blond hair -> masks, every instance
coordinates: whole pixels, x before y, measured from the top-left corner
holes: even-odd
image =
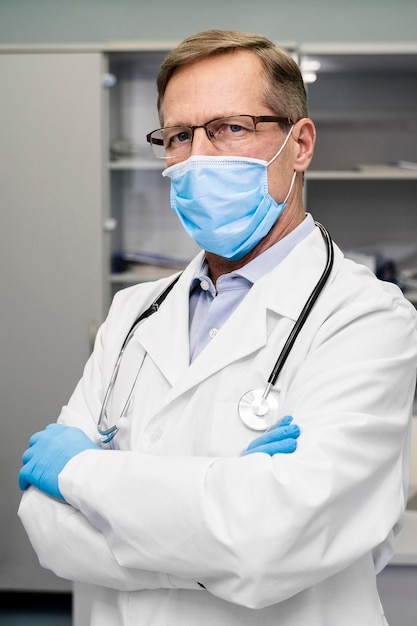
[[[263,95],[265,105],[272,109],[277,116],[289,117],[294,121],[308,116],[307,97],[300,69],[288,51],[262,36],[243,32],[214,29],[198,33],[187,38],[168,54],[163,62],[157,78],[158,100],[157,106],[161,123],[163,125],[163,101],[166,88],[170,79],[177,68],[194,63],[207,57],[225,54],[240,50],[249,50],[254,52],[260,59],[265,70],[266,82]]]

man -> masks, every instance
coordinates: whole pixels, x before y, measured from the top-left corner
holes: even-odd
[[[374,626],[386,624],[376,588],[376,574],[392,556],[392,537],[402,518],[406,500],[407,448],[417,355],[415,311],[394,285],[378,281],[368,270],[345,259],[336,245],[332,270],[271,390],[277,399],[269,422],[263,398],[259,400],[253,418],[279,425],[257,438],[253,421],[237,408],[246,391],[264,387],[279,354],[328,263],[321,231],[305,211],[302,199],[303,174],[312,160],[316,130],[308,116],[301,74],[291,57],[262,37],[226,31],[211,31],[190,37],[168,56],[158,78],[161,127],[147,136],[156,153],[166,159],[172,186],[171,203],[189,233],[203,249],[176,281],[155,314],[140,323],[125,346],[115,382],[109,386],[120,350],[135,320],[169,286],[170,279],[131,288],[117,294],[81,380],[58,422],[32,438],[19,479],[25,492],[19,513],[42,564],[61,576],[95,585],[92,625],[186,625]],[[107,444],[100,444],[96,426],[100,414],[100,429]]]

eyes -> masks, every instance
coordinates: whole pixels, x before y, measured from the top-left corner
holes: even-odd
[[[173,134],[172,136],[168,136],[166,139],[166,147],[168,147],[173,144],[182,144],[187,142],[191,142],[192,137],[192,133],[190,129],[190,131],[187,131],[183,130],[177,134]]]
[[[244,139],[254,131],[253,123],[248,123],[246,126],[241,123],[236,123],[231,120],[226,122],[223,120],[216,120],[200,126],[206,130],[208,138],[212,141],[218,141],[222,143],[228,143],[230,140],[234,142],[240,138]],[[186,146],[192,143],[194,132],[199,127],[173,127],[165,129],[164,136],[164,145],[166,150],[174,150],[180,147]]]

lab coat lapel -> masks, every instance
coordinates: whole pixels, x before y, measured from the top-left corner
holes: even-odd
[[[266,340],[265,310],[264,306],[246,306],[243,313],[240,306],[227,324],[231,331],[222,332],[223,338],[220,346],[213,350],[211,343],[193,364],[189,364],[189,291],[191,282],[204,257],[202,254],[196,257],[187,268],[158,311],[144,322],[135,332],[135,337],[173,388],[175,393],[188,389],[216,371],[224,367],[229,363],[254,351],[264,344]],[[248,327],[247,311],[249,311],[251,332],[242,334],[238,329]]]
[[[154,344],[153,358],[173,386],[168,400],[173,399],[230,364],[254,353],[265,345],[268,339],[268,327],[278,323],[280,317],[296,320],[323,270],[326,259],[326,250],[321,236],[317,229],[302,242],[271,272],[255,283],[241,304],[229,318],[214,340],[205,348],[193,363],[189,366],[188,309],[188,288],[179,290],[164,312],[164,322],[161,314],[160,323],[165,325],[155,324],[155,332],[160,334],[159,342]],[[161,332],[166,342],[173,333],[173,347],[168,356],[162,343]],[[274,319],[272,325],[267,325],[272,315]]]
[[[326,247],[318,228],[297,245],[291,253],[273,270],[255,283],[243,301],[227,321],[213,341],[204,349],[189,369],[186,377],[181,380],[179,387],[175,389],[176,395],[202,381],[233,362],[255,353],[267,343],[269,334],[279,323],[280,319],[285,318],[295,322],[323,272],[326,261]],[[287,339],[286,333],[282,341]],[[287,330],[288,324],[283,325]]]
[[[170,401],[237,360],[254,353],[265,345],[268,339],[268,323],[273,315],[272,327],[283,317],[295,321],[323,271],[326,259],[325,245],[319,231],[317,229],[304,240],[271,272],[255,283],[241,304],[229,318],[213,341],[207,346],[193,363],[189,365],[189,290],[191,282],[203,259],[202,253],[195,258],[186,269],[158,312],[146,321],[134,334],[172,388],[166,401]]]
[[[143,347],[172,387],[185,374],[189,367],[189,291],[191,282],[196,272],[202,263],[205,254],[201,253],[191,261],[158,311],[135,331],[135,337]]]

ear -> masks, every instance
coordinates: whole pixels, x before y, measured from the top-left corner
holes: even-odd
[[[312,121],[308,118],[302,118],[295,123],[292,133],[292,138],[297,144],[294,149],[294,170],[298,172],[304,172],[309,166],[313,156],[316,137],[316,130]]]

